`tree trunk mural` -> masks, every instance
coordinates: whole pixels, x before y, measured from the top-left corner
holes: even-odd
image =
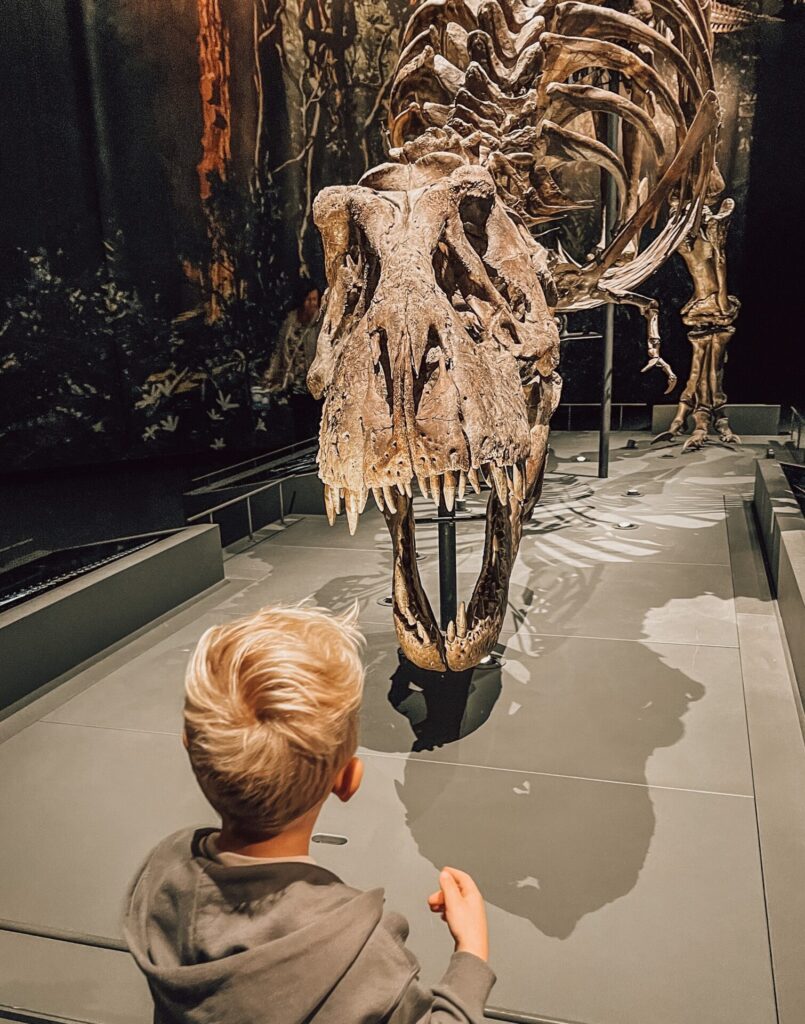
[[[222,303],[232,295],[235,286],[233,265],[224,231],[210,202],[215,179],[226,182],[228,163],[231,158],[231,106],[229,90],[230,56],[228,33],[222,19],[220,0],[198,0],[199,32],[199,83],[202,105],[203,130],[201,139],[202,155],[198,167],[200,197],[207,217],[207,227],[211,250],[208,279],[209,290],[207,315],[208,321],[214,321],[221,315]]]

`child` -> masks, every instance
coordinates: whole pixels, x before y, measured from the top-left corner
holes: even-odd
[[[483,899],[470,876],[448,867],[439,874],[440,890],[428,898],[430,909],[443,917],[455,941],[455,951],[440,983],[430,992],[418,986],[419,963],[404,945],[409,926],[400,914],[383,912],[383,890],[354,890],[309,857],[309,843],[319,813],[330,792],[347,802],[360,786],[364,765],[354,756],[364,677],[354,612],[340,620],[317,608],[266,608],[250,617],[208,630],[200,640],[187,671],[184,740],[200,788],[222,819],[221,828],[186,829],[164,840],[149,857],[130,888],[125,924],[126,940],[152,991],[156,1024],[376,1024],[479,1024],[495,976],[487,965],[487,929]]]

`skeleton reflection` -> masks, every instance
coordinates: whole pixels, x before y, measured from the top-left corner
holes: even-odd
[[[672,0],[636,5],[630,13],[577,2],[505,0],[425,0],[408,21],[390,100],[390,162],[370,170],[357,185],[323,189],[313,212],[323,238],[328,289],[317,354],[307,381],[314,396],[324,396],[319,458],[328,516],[333,523],[343,504],[352,533],[371,493],[383,512],[394,544],[394,620],[401,648],[421,668],[461,670],[475,665],[492,649],[501,630],[523,523],[540,497],[550,421],[561,391],[556,312],[622,301],[638,305],[647,320],[650,362],[676,381],[660,355],[656,303],[632,291],[697,227],[712,175],[717,118],[707,19],[697,0]],[[483,564],[474,592],[442,633],[416,571],[413,488],[450,508],[468,485],[479,491],[484,476],[490,485]],[[589,206],[560,190],[555,171],[576,162],[599,165],[617,184],[619,214],[610,240],[584,259],[544,248],[531,233],[561,215]],[[599,139],[606,115],[622,124],[622,158]]]

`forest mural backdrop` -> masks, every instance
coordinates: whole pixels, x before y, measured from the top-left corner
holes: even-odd
[[[266,368],[281,318],[292,304],[300,277],[321,280],[321,253],[310,211],[315,193],[326,184],[355,181],[365,169],[383,159],[386,102],[402,27],[411,11],[409,0],[7,0],[0,77],[3,93],[0,163],[3,274],[0,283],[0,459],[8,469],[179,452],[277,446],[283,440],[280,418],[252,405],[250,387]],[[754,107],[757,29],[750,18],[747,29],[719,36],[717,57],[725,122],[720,161],[738,206],[730,242],[734,269],[740,265]],[[660,401],[658,380],[641,376],[643,328],[620,310],[615,400]],[[674,263],[651,284],[664,300],[664,350],[684,380],[688,364],[687,342],[677,312],[691,289],[681,264]],[[578,344],[567,353],[565,401],[594,401],[598,392],[597,347]]]

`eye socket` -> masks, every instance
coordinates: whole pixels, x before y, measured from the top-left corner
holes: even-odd
[[[459,202],[459,212],[465,236],[478,254],[482,259],[488,246],[487,222],[494,203],[494,196],[485,196],[467,195]]]
[[[344,266],[349,260],[353,268],[354,279],[347,294],[345,302],[345,316],[350,317],[358,311],[360,315],[370,306],[379,282],[381,269],[379,258],[359,224],[352,220],[350,224],[349,246],[344,255]]]

